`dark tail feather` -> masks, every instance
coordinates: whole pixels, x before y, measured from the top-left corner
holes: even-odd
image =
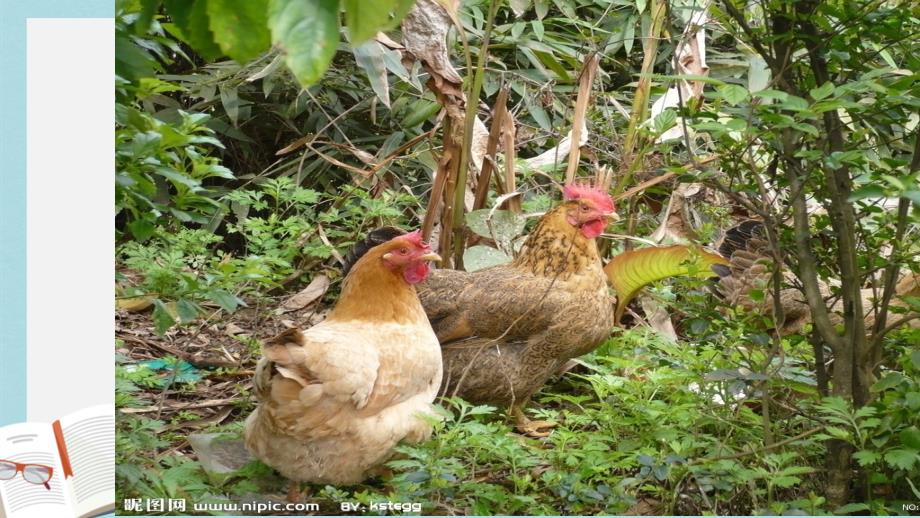
[[[398,236],[405,234],[405,231],[394,227],[387,226],[376,229],[370,232],[364,240],[356,243],[344,258],[343,274],[347,276],[349,272],[356,262],[372,248],[388,241]]]
[[[718,248],[718,253],[729,260],[736,251],[748,249],[748,243],[753,238],[763,238],[763,222],[756,220],[747,220],[727,230],[723,239]]]

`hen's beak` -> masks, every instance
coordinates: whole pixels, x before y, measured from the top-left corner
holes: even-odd
[[[606,218],[608,219],[608,223],[612,223],[620,220],[621,219],[617,212],[613,211],[609,213],[605,214]]]
[[[431,252],[426,253],[426,254],[419,256],[420,261],[421,260],[428,261],[434,261],[438,262],[442,261],[442,259],[437,253]]]

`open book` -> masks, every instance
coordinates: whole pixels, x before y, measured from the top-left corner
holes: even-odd
[[[0,459],[19,464],[40,464],[53,469],[47,488],[43,484],[27,482],[23,470],[8,480],[0,480],[0,518],[89,517],[113,511],[115,506],[114,475],[114,407],[105,405],[85,409],[65,416],[51,424],[43,423],[23,423],[0,428]]]

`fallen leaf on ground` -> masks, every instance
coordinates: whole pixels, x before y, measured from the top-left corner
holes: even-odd
[[[304,308],[318,299],[325,293],[330,284],[329,278],[325,274],[320,274],[313,278],[309,285],[301,291],[284,301],[274,312],[278,315],[298,310]]]

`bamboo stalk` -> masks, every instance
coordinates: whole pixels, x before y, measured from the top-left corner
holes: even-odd
[[[637,166],[634,162],[641,160],[641,156],[634,157],[639,135],[639,126],[647,119],[648,104],[651,82],[651,76],[657,56],[659,40],[667,13],[667,0],[650,0],[651,23],[648,31],[643,40],[644,55],[643,62],[632,106],[630,119],[624,141],[622,160],[624,167],[615,188],[616,193],[622,192],[623,188],[629,183]]]
[[[477,210],[484,207],[493,170],[500,137],[502,133],[504,119],[507,115],[507,100],[510,89],[506,86],[499,91],[493,110],[490,132],[487,142],[486,151],[478,179],[473,203],[472,210]]]
[[[515,147],[516,133],[514,117],[507,113],[503,120],[502,137],[503,147],[505,162],[505,185],[506,193],[514,192],[516,189],[516,181],[515,164],[516,154]],[[520,214],[522,211],[520,196],[515,196],[504,202],[503,207]]]
[[[464,203],[466,188],[466,181],[472,145],[473,131],[484,74],[491,34],[499,3],[499,0],[491,0],[487,23],[481,43],[475,72],[467,95],[466,104],[465,123],[459,163],[454,190],[453,217],[454,251],[454,268],[462,268],[462,261],[464,237]],[[461,25],[457,30],[463,30]]]
[[[573,144],[568,157],[568,163],[566,171],[566,184],[574,182],[580,157],[580,147],[576,144],[580,142],[582,126],[583,128],[593,83],[599,65],[600,57],[596,54],[594,54],[587,59],[586,63],[581,72],[579,79],[579,85],[574,115],[571,139]]]

